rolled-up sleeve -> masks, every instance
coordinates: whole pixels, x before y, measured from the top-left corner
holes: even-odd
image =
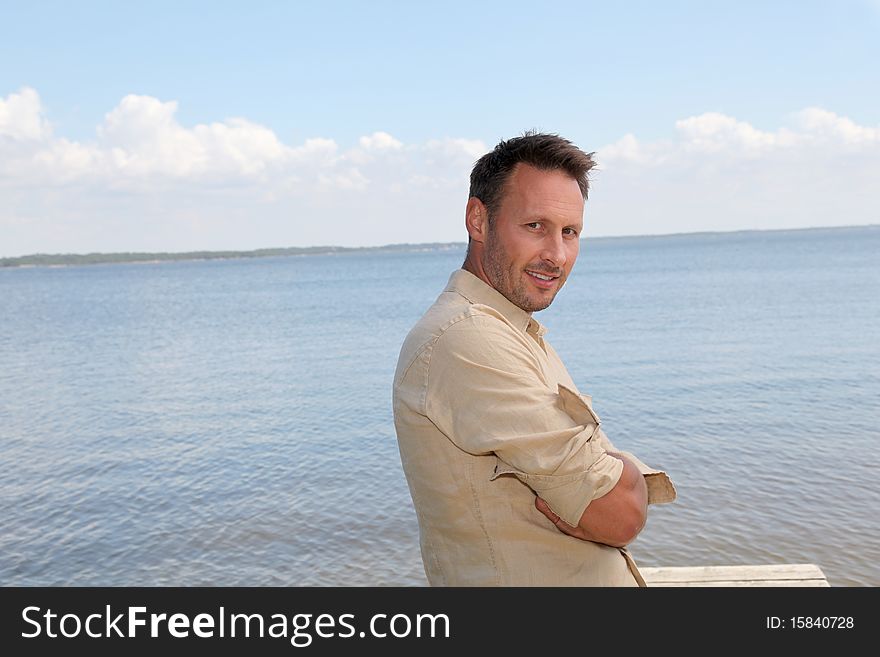
[[[631,460],[645,479],[647,491],[647,501],[648,505],[672,503],[676,499],[677,493],[673,482],[665,471],[650,467],[630,452],[616,449],[600,427],[597,433],[596,438],[605,450],[618,453]]]
[[[425,385],[424,413],[460,449],[475,455],[494,454],[498,460],[493,479],[506,474],[515,476],[546,500],[551,509],[569,524],[576,525],[591,501],[603,496],[615,486],[623,471],[623,462],[607,454],[599,439],[599,421],[587,404],[567,388],[550,384],[528,335],[495,317],[477,314],[461,318],[445,330],[432,346]]]

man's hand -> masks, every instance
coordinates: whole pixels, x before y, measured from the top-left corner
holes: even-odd
[[[600,542],[593,536],[583,528],[571,526],[561,519],[558,515],[554,513],[542,498],[536,496],[535,503],[536,508],[540,511],[562,532],[570,536],[587,541]]]
[[[613,489],[601,497],[592,501],[584,512],[577,527],[569,525],[553,512],[542,498],[536,496],[535,507],[549,519],[561,532],[578,539],[596,542],[615,547],[623,547],[632,542],[643,528],[647,518],[647,488],[643,477],[633,462],[621,454],[613,452],[607,454],[624,462],[624,469],[619,480]]]

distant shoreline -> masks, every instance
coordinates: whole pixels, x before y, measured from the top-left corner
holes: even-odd
[[[451,250],[463,247],[465,243],[426,243],[424,244],[401,244],[371,247],[349,247],[327,246],[258,249],[250,251],[204,251],[182,252],[131,252],[75,254],[35,254],[16,257],[0,258],[0,267],[55,267],[100,264],[121,264],[125,263],[153,264],[165,262],[237,259],[273,257],[285,257],[323,255],[338,255],[365,252],[407,252]]]
[[[322,246],[306,247],[269,248],[244,251],[141,252],[96,253],[82,254],[37,254],[0,258],[0,268],[76,266],[80,265],[138,263],[145,264],[166,262],[299,256],[352,254],[356,253],[449,251],[462,249],[466,246],[466,242],[426,243],[407,243],[360,247]],[[880,224],[759,230],[753,229],[730,231],[710,231],[648,235],[610,236],[585,238],[591,242],[596,241],[719,235],[728,236],[755,233],[767,233],[847,230],[857,228],[880,228]]]

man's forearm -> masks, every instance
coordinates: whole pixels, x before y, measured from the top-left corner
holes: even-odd
[[[636,517],[642,518],[627,544],[635,539],[644,527],[647,519],[647,507],[648,497],[647,484],[636,463],[621,453],[609,450],[609,455],[620,460],[624,463],[624,469],[619,484],[625,486],[631,493],[630,501],[636,513]]]

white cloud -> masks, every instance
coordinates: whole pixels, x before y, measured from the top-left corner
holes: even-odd
[[[781,127],[772,131],[762,130],[741,119],[715,112],[689,117],[675,123],[675,138],[644,143],[631,134],[597,151],[600,173],[594,178],[588,232],[598,235],[642,234],[880,223],[880,199],[873,181],[880,179],[880,128],[860,125],[848,118],[820,108],[810,108],[794,114],[792,127]]]
[[[339,148],[336,142],[332,139],[320,138],[310,138],[305,141],[303,145],[292,149],[290,153],[291,160],[298,162],[310,162],[322,166],[332,166],[338,159],[338,152]]]
[[[47,139],[51,134],[51,127],[43,115],[43,110],[39,96],[35,90],[25,87],[17,93],[10,94],[6,99],[0,99],[0,138],[9,138],[15,140],[40,140]]]
[[[363,170],[398,171],[399,180],[386,180],[386,187],[424,169],[439,169],[468,167],[486,148],[481,141],[450,138],[431,140],[425,144],[407,146],[388,132],[377,131],[359,138],[357,146],[343,152],[333,139],[314,137],[299,145],[285,145],[272,130],[242,118],[231,118],[221,122],[185,127],[176,120],[178,103],[140,95],[126,95],[97,128],[94,142],[77,142],[52,137],[36,92],[27,88],[0,101],[0,128],[17,139],[30,139],[33,143],[24,149],[21,145],[3,150],[6,174],[23,182],[81,181],[106,184],[115,189],[147,190],[168,181],[193,185],[225,183],[271,185],[282,179],[291,188],[315,183],[322,189],[365,190],[376,177]]]
[[[699,162],[700,158],[751,159],[776,155],[786,152],[802,152],[822,143],[834,149],[846,146],[869,146],[880,141],[880,128],[860,126],[850,119],[820,108],[809,108],[793,114],[796,129],[782,127],[773,132],[759,130],[750,124],[727,115],[711,112],[677,121],[675,126],[678,139],[641,143],[632,133],[598,150],[603,162],[654,165],[666,163],[671,160]]]
[[[171,250],[321,244],[351,245],[430,240],[452,241],[462,239],[458,208],[474,157],[484,151],[482,142],[451,138],[407,145],[388,132],[377,131],[359,138],[351,148],[343,148],[332,138],[312,137],[299,144],[286,144],[271,129],[240,117],[188,127],[177,120],[178,103],[141,95],[128,95],[106,114],[91,140],[76,141],[52,136],[36,91],[26,89],[0,99],[3,120],[0,147],[0,256],[43,251]]]
[[[796,117],[803,128],[807,131],[816,139],[842,142],[856,145],[861,144],[870,145],[880,142],[880,128],[863,127],[858,125],[850,119],[820,108],[809,108],[797,113]]]
[[[385,131],[374,131],[346,148],[329,137],[312,137],[298,144],[287,144],[271,129],[240,117],[186,127],[177,120],[177,103],[146,96],[128,95],[106,114],[91,140],[76,141],[54,135],[36,90],[26,88],[0,99],[0,256],[45,251],[65,252],[139,250],[237,249],[292,245],[331,244],[346,245],[465,240],[462,217],[471,166],[490,147],[481,140],[447,137],[407,144]],[[849,118],[821,108],[809,108],[792,115],[790,125],[767,130],[718,111],[684,118],[672,125],[669,138],[645,142],[632,132],[596,151],[600,169],[593,179],[587,214],[587,235],[639,234],[880,222],[880,200],[875,190],[880,174],[880,127],[860,125]]]
[[[369,184],[369,180],[356,168],[352,167],[347,170],[331,174],[318,174],[318,182],[325,188],[362,191],[366,190]]]
[[[379,131],[368,136],[364,136],[359,139],[359,143],[361,147],[367,150],[385,150],[390,149],[397,150],[402,148],[403,144],[388,133]]]
[[[689,150],[713,153],[726,152],[750,155],[758,155],[772,148],[795,145],[797,137],[785,129],[774,133],[759,130],[747,123],[719,113],[711,112],[676,122],[676,129],[680,135],[683,147]]]
[[[443,156],[466,160],[472,163],[487,151],[487,147],[483,141],[458,138],[445,138],[443,139],[433,139],[428,141],[425,147],[426,150],[432,153]]]
[[[162,102],[152,97],[129,95],[124,98],[116,108],[106,115],[104,122],[98,128],[99,143],[103,153],[109,158],[110,166],[120,174],[137,177],[154,175],[184,178],[217,175],[255,176],[292,155],[290,148],[284,146],[271,130],[240,118],[233,118],[221,123],[198,125],[191,129],[184,128],[175,119],[177,102]]]
[[[96,147],[72,142],[62,138],[53,141],[44,148],[35,153],[32,160],[19,170],[19,176],[26,173],[36,178],[42,174],[47,180],[62,183],[68,183],[96,173],[104,167],[104,156]]]
[[[601,163],[609,162],[614,163],[629,163],[644,166],[663,163],[664,155],[664,148],[658,144],[647,145],[642,143],[632,134],[628,133],[617,141],[602,148],[599,153]]]

